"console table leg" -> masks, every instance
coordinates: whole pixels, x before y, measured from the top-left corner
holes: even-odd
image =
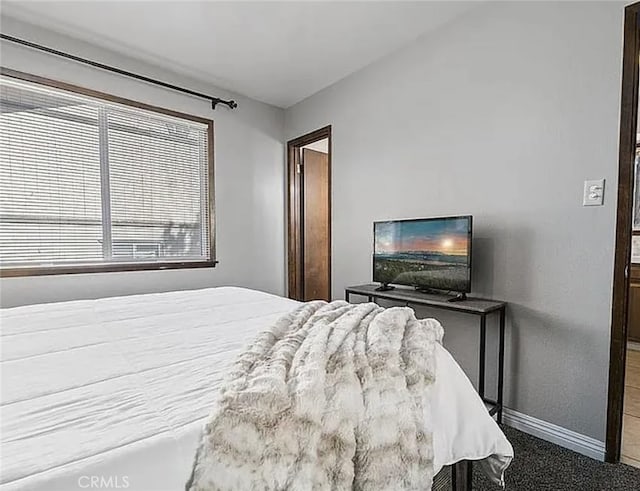
[[[504,373],[504,355],[505,333],[505,325],[506,309],[504,306],[499,312],[499,349],[498,372],[498,385],[497,402],[499,406],[499,409],[497,413],[497,422],[502,424],[503,404],[503,395]]]
[[[452,491],[472,491],[472,461],[463,460],[458,462],[453,465],[452,474]]]
[[[486,314],[482,314],[480,321],[480,351],[479,370],[479,374],[478,391],[481,398],[484,398],[485,388],[485,376],[486,354]]]

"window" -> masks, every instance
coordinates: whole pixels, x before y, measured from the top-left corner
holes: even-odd
[[[0,272],[4,276],[207,266],[215,265],[213,231],[213,125],[211,121],[135,103],[110,96],[26,75],[4,71],[0,81]]]

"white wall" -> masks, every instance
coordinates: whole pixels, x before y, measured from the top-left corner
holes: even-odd
[[[333,296],[342,297],[344,286],[371,281],[372,223],[376,219],[466,214],[474,214],[474,292],[510,302],[506,366],[506,404],[513,409],[603,441],[605,435],[611,288],[612,282],[623,3],[591,3],[503,2],[483,5],[407,47],[290,108],[285,115],[285,132],[288,140],[331,123],[333,132]],[[462,316],[432,311],[445,324],[445,343],[473,376],[477,362],[477,325]],[[583,208],[580,203],[584,178],[607,178],[605,206]]]
[[[1,64],[5,67],[27,72],[144,102],[213,119],[215,126],[216,203],[217,258],[221,263],[214,269],[201,269],[14,278],[0,279],[0,302],[3,307],[34,303],[224,285],[241,285],[279,294],[284,293],[284,218],[283,111],[278,109],[157,68],[8,18],[2,18],[2,32],[67,51],[99,61],[224,98],[235,98],[240,106],[232,111],[223,106],[212,112],[208,102],[88,67],[5,42],[0,45]]]
[[[303,149],[308,149],[323,153],[328,153],[329,149],[328,148],[328,143],[329,141],[327,137],[323,139],[304,146]]]

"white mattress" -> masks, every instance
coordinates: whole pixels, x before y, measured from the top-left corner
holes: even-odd
[[[217,388],[236,355],[260,331],[284,313],[296,307],[297,302],[261,292],[241,288],[227,287],[28,306],[1,310],[2,357],[1,458],[0,490],[70,491],[91,488],[155,491],[183,489],[188,477],[202,423],[216,402]],[[437,468],[464,459],[485,459],[485,467],[495,479],[500,479],[514,452],[458,365],[444,348],[438,347],[431,420],[424,422],[434,433],[434,463]]]

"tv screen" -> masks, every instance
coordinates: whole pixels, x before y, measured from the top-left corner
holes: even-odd
[[[471,252],[472,216],[452,217],[374,222],[374,252],[373,259],[374,281],[384,284],[395,284],[412,286],[422,289],[433,289],[469,293],[471,288]]]

